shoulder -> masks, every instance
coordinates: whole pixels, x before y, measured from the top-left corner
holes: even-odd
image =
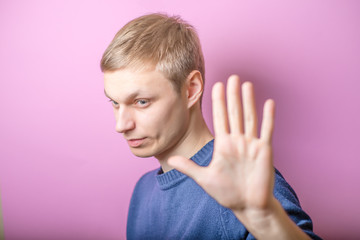
[[[145,196],[146,196],[151,193],[151,192],[154,188],[156,184],[156,176],[159,170],[160,169],[155,169],[153,170],[148,172],[142,175],[140,179],[137,182],[133,190],[132,196],[131,198],[131,202],[135,201],[135,202],[139,201]]]
[[[159,171],[159,168],[147,172],[141,176],[139,180],[137,182],[135,186],[135,190],[139,188],[146,187],[148,187],[150,185],[155,184],[156,180],[156,176]]]
[[[130,203],[130,210],[134,207],[138,206],[140,202],[147,198],[145,197],[150,195],[152,190],[153,190],[156,183],[156,175],[159,169],[155,169],[144,174],[137,182],[134,189],[133,190]]]

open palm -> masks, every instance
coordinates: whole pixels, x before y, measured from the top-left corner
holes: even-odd
[[[190,160],[180,157],[173,157],[169,162],[175,168],[191,177],[210,195],[222,205],[235,211],[260,210],[266,209],[273,198],[272,194],[274,182],[274,171],[272,163],[272,155],[271,140],[274,122],[274,109],[275,105],[272,100],[267,100],[264,106],[264,110],[260,138],[257,133],[257,119],[253,88],[252,84],[247,82],[242,85],[242,93],[243,105],[239,96],[240,88],[240,82],[238,77],[233,75],[229,78],[227,86],[227,106],[226,106],[224,85],[221,82],[214,85],[212,94],[213,108],[213,117],[215,136],[213,158],[209,166],[205,167],[201,167]]]

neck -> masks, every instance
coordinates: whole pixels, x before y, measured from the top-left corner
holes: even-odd
[[[176,145],[171,152],[165,153],[155,156],[158,160],[164,173],[173,169],[168,164],[168,159],[172,156],[181,156],[186,158],[190,158],[194,155],[205,145],[214,138],[207,125],[203,117],[199,106],[198,109],[192,109],[190,112],[190,118],[189,125],[185,133],[181,139],[176,143]]]

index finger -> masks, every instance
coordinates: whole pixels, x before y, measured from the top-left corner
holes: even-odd
[[[213,86],[212,93],[213,117],[214,131],[216,136],[217,135],[221,135],[227,133],[229,133],[228,121],[227,116],[227,111],[225,101],[224,85],[220,82],[218,82]]]

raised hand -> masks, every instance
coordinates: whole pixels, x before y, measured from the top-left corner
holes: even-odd
[[[168,160],[168,164],[194,179],[203,189],[223,206],[231,209],[235,215],[257,239],[309,239],[307,235],[289,218],[279,202],[275,198],[273,194],[274,182],[274,173],[271,141],[274,125],[274,116],[275,104],[273,100],[267,100],[264,105],[260,137],[257,132],[257,120],[253,85],[249,81],[242,84],[242,105],[240,95],[240,82],[238,76],[233,75],[228,79],[227,90],[227,106],[225,100],[225,91],[223,83],[216,83],[213,88],[212,97],[215,138],[213,158],[208,167],[202,167],[190,160],[179,156],[173,157]]]
[[[213,159],[208,167],[201,167],[189,160],[179,157],[174,157],[168,161],[175,168],[191,177],[210,195],[222,205],[233,210],[240,211],[254,209],[262,209],[267,208],[273,195],[274,171],[272,164],[271,138],[273,129],[274,115],[274,102],[271,100],[265,101],[264,110],[260,139],[257,135],[257,120],[254,96],[252,84],[247,82],[242,85],[243,107],[243,112],[239,94],[240,82],[238,76],[231,76],[228,81],[227,88],[227,106],[226,108],[224,87],[222,83],[216,83],[213,88],[212,96],[213,106],[213,117],[215,136]]]

